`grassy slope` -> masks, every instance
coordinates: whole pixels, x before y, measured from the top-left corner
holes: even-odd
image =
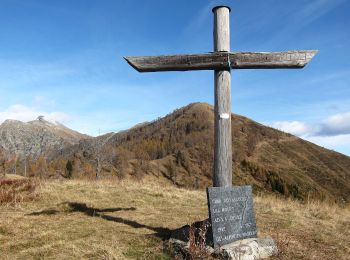
[[[179,187],[204,189],[212,183],[212,178],[214,143],[214,118],[213,107],[204,103],[192,103],[150,123],[142,124],[116,134],[112,133],[97,137],[83,140],[76,145],[67,147],[62,150],[57,150],[51,155],[47,154],[38,161],[27,159],[27,176],[32,176],[61,178],[67,174],[67,160],[71,161],[73,165],[72,178],[92,179],[96,178],[96,170],[101,169],[100,178],[115,178],[152,179],[158,183],[172,183]],[[280,193],[287,197],[293,197],[305,201],[312,199],[335,201],[343,204],[350,203],[350,157],[321,147],[286,133],[264,126],[245,117],[232,114],[233,168],[234,175],[233,180],[234,185],[252,185],[255,192]],[[15,164],[17,173],[24,173],[24,161],[15,163],[14,156],[11,161],[2,153],[0,147],[0,176],[4,173],[13,173]],[[48,158],[46,163],[44,157]]]
[[[163,179],[176,183],[178,187],[197,188],[203,189],[211,184],[213,164],[214,138],[214,120],[213,107],[204,103],[194,103],[173,112],[165,117],[148,124],[130,129],[112,136],[108,142],[110,149],[100,151],[89,144],[93,141],[88,140],[75,147],[59,154],[54,158],[60,158],[64,156],[73,161],[74,167],[73,176],[87,176],[88,171],[81,166],[94,160],[95,156],[88,156],[95,150],[107,158],[113,155],[113,148],[124,149],[110,161],[106,160],[102,172],[103,176],[108,177],[124,172],[125,176],[138,175],[140,179],[152,175],[157,182]],[[350,202],[350,157],[328,150],[296,137],[269,127],[264,126],[247,118],[232,114],[233,158],[234,185],[250,184],[257,190],[268,192],[277,191],[284,195],[306,200],[311,197],[315,199],[343,202]],[[120,170],[118,163],[125,154],[130,154],[124,160],[129,162],[129,167]],[[115,172],[110,165],[114,161]],[[138,166],[142,164],[148,168]]]
[[[102,259],[166,259],[170,258],[163,251],[162,239],[168,236],[170,230],[207,217],[206,192],[181,189],[170,186],[160,186],[147,183],[125,182],[104,182],[63,181],[65,182],[46,182],[41,184],[38,198],[30,202],[23,202],[14,206],[0,205],[0,250],[2,259],[77,259],[81,258]],[[336,206],[311,203],[303,205],[297,202],[268,196],[261,197],[257,196],[255,202],[259,232],[259,236],[271,235],[277,239],[284,254],[281,259],[345,259],[350,253],[349,241],[350,233],[350,209],[342,209]]]

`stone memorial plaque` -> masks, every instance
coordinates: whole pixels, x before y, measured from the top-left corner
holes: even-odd
[[[237,186],[233,187],[209,187],[207,190],[209,214],[210,222],[211,220],[214,247],[218,247],[239,240],[247,238],[255,238],[257,234],[255,215],[253,207],[252,192],[251,186]]]

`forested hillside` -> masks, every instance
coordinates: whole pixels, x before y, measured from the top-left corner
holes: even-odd
[[[41,156],[36,160],[28,161],[28,167],[27,172],[31,175],[56,178],[87,178],[91,179],[110,178],[130,178],[139,180],[150,179],[159,183],[172,183],[176,186],[190,188],[204,188],[212,185],[211,179],[213,163],[213,135],[214,128],[213,107],[204,103],[194,103],[173,112],[152,122],[140,124],[128,130],[117,133],[112,133],[94,138],[83,139],[78,143]],[[232,115],[233,165],[233,185],[252,184],[255,192],[275,192],[285,196],[292,197],[303,200],[310,198],[325,199],[340,202],[350,202],[350,157],[318,146],[294,136],[260,124],[242,116]],[[7,160],[3,160],[3,171],[12,172],[16,168],[18,172],[23,171],[23,166],[17,168]]]

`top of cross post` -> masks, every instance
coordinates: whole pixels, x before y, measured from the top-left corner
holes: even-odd
[[[215,13],[216,9],[222,8],[226,8],[230,11],[228,12],[231,12],[231,8],[228,6],[222,5],[218,5],[220,6],[215,6],[212,10],[213,13],[214,11]]]

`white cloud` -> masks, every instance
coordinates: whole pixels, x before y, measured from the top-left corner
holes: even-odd
[[[20,104],[14,104],[16,105],[11,105],[11,106],[2,111],[0,111],[0,123],[1,123],[7,119],[19,120],[20,121],[25,122],[30,121],[35,119],[40,115],[44,116],[45,120],[53,122],[57,122],[64,123],[68,122],[70,118],[66,113],[60,112],[49,112],[41,111],[35,108]]]
[[[333,146],[335,147],[341,145],[350,145],[350,134],[344,134],[346,135],[328,136],[317,136],[307,137],[306,139],[313,142],[320,144],[320,145],[330,147],[328,146]]]
[[[290,133],[294,135],[301,136],[307,135],[310,131],[310,127],[304,123],[299,121],[279,121],[272,123],[271,126],[282,131]]]
[[[320,126],[319,130],[316,134],[316,135],[327,136],[333,136],[345,134],[350,134],[350,112],[346,112],[346,113],[337,114],[329,117],[324,120]]]
[[[338,151],[350,155],[350,112],[346,112],[333,115],[326,118],[319,123],[307,123],[299,121],[280,121],[274,122],[269,125],[275,128],[295,135],[329,149],[337,150]]]
[[[280,121],[274,122],[269,125],[277,129],[299,136],[309,137],[314,136],[332,136],[345,135],[350,134],[350,112],[344,112],[346,113],[341,113],[330,116],[321,121],[321,123],[316,123],[312,124],[299,121]]]
[[[318,136],[306,137],[305,139],[318,145],[330,149],[335,150],[342,153],[347,155],[350,156],[350,134],[345,134],[347,135],[327,136]]]

